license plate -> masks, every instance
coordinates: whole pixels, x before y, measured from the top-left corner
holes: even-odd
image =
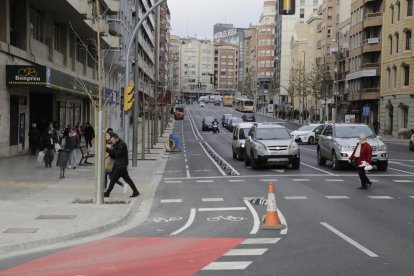
[[[271,155],[285,155],[288,153],[285,151],[271,151]]]

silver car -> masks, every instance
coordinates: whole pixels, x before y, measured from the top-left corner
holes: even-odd
[[[317,161],[319,165],[325,165],[327,160],[332,161],[332,168],[335,170],[340,169],[348,160],[352,153],[358,142],[358,138],[361,133],[365,134],[368,142],[372,148],[372,163],[377,166],[377,169],[381,171],[386,171],[388,166],[388,155],[386,146],[366,124],[327,124],[321,134],[317,147]]]
[[[260,165],[268,163],[283,164],[291,164],[293,169],[298,169],[300,166],[300,151],[298,145],[285,127],[279,124],[269,123],[254,123],[249,132],[246,140],[245,141],[245,165],[251,165],[253,169],[257,169]]]

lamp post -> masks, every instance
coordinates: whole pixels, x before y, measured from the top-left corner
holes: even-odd
[[[303,125],[304,121],[305,113],[304,102],[306,86],[305,83],[305,70],[306,56],[306,52],[304,51],[299,51],[303,53],[303,74],[302,91],[302,107],[301,105],[302,113],[301,122]]]
[[[335,124],[337,121],[337,95],[339,95],[339,32],[337,32],[336,35],[336,39],[333,39],[332,41],[337,43],[337,47],[335,57],[335,73],[334,92],[333,94],[334,98],[334,108],[332,111],[332,120]]]

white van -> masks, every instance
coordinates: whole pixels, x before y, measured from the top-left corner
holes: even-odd
[[[244,122],[242,123],[238,123],[234,125],[233,132],[232,149],[233,157],[234,159],[243,160],[245,156],[245,140],[248,136],[249,131],[250,129],[253,125],[253,123],[248,122]]]

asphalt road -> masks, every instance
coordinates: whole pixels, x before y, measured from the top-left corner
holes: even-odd
[[[396,143],[387,143],[390,156],[389,169],[385,172],[372,171],[369,176],[374,185],[368,190],[359,190],[359,178],[353,169],[331,170],[329,161],[326,166],[316,165],[316,146],[301,145],[301,165],[298,171],[285,166],[270,166],[257,170],[245,166],[244,161],[233,160],[231,149],[231,133],[220,126],[220,134],[201,131],[201,121],[204,116],[216,116],[220,121],[222,113],[230,113],[241,116],[239,112],[225,107],[208,104],[206,108],[200,108],[195,104],[189,106],[184,120],[175,123],[175,131],[182,139],[182,151],[171,156],[156,194],[150,215],[144,224],[112,238],[52,252],[46,252],[12,259],[8,265],[0,264],[0,268],[16,266],[16,271],[50,266],[52,272],[38,275],[147,275],[366,275],[414,275],[414,235],[414,153],[407,150],[409,146]],[[277,205],[282,222],[288,226],[283,230],[259,230],[260,219],[266,212],[266,206],[253,205],[247,199],[254,197],[267,197],[269,181],[276,187]],[[210,145],[239,175],[229,176],[208,154],[202,143]],[[261,122],[274,119],[257,114],[256,119]],[[288,129],[297,129],[297,124],[285,123]]]

